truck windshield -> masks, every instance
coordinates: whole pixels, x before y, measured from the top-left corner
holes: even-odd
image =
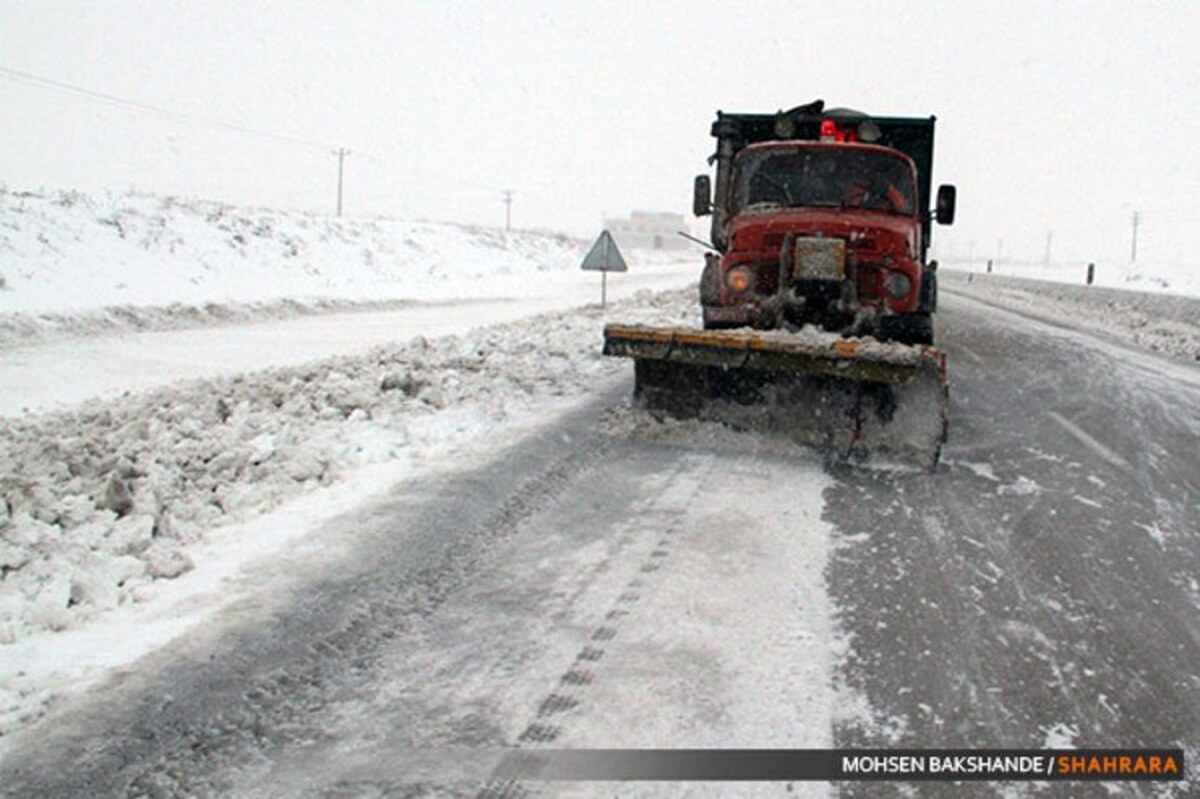
[[[839,147],[809,147],[792,149],[770,149],[745,153],[735,165],[733,213],[768,211],[784,207],[816,207],[863,208],[911,216],[916,210],[911,166],[901,158],[883,152]]]

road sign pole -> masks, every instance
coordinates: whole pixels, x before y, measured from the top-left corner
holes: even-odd
[[[606,229],[600,235],[584,259],[581,268],[586,271],[598,271],[602,272],[601,291],[601,306],[605,309],[607,302],[607,272],[612,271],[624,272],[629,270],[626,263],[610,233]]]

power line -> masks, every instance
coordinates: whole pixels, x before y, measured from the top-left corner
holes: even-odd
[[[562,200],[560,187],[534,184],[489,184],[463,178],[452,173],[414,167],[410,161],[390,154],[394,147],[386,147],[380,150],[360,153],[362,158],[393,170],[404,175],[435,183],[440,186],[454,185],[483,193],[506,195],[507,192],[520,193],[528,197],[539,197],[553,202],[556,208],[592,213],[605,213],[604,207],[573,204]]]
[[[263,130],[172,110],[167,108],[6,67],[0,66],[0,77],[19,84],[55,91],[139,113],[155,116],[179,123],[212,127],[236,133],[329,151],[339,157],[339,209],[341,205],[341,190],[345,156],[349,154],[348,150],[315,140]],[[507,224],[511,224],[511,205],[514,187],[502,187],[464,179],[460,176],[403,166],[402,170],[416,177],[442,184],[448,184],[483,192],[503,192],[505,197]],[[544,187],[524,187],[525,194],[553,199],[558,208],[593,213],[604,213],[602,208],[562,203],[555,190]],[[397,159],[360,151],[358,156],[391,167],[401,166]]]
[[[507,206],[510,192],[514,198],[518,191],[527,197],[534,197],[553,202],[555,208],[604,215],[605,209],[599,206],[589,206],[563,202],[557,187],[528,184],[503,186],[467,180],[450,173],[414,167],[397,156],[386,155],[387,149],[381,152],[359,154],[362,158],[392,170],[395,175],[413,179],[444,189],[457,186],[484,194],[501,194]],[[454,198],[460,195],[441,193],[441,197]]]
[[[386,155],[364,153],[361,157],[402,173],[426,180],[437,181],[439,185],[450,184],[483,192],[492,193],[506,191],[504,187],[496,185],[491,185],[465,180],[455,175],[448,173],[419,169],[410,165],[408,161]]]
[[[0,76],[21,84],[58,91],[139,112],[158,116],[178,122],[216,127],[233,132],[277,140],[303,146],[329,150],[331,145],[290,135],[271,132],[184,113],[55,80],[0,66]]]
[[[21,84],[58,91],[134,111],[153,115],[188,124],[203,125],[307,147],[318,148],[325,150],[332,149],[327,145],[316,141],[288,135],[270,132],[182,113],[110,94],[96,91],[82,87],[0,66],[0,76]],[[342,216],[344,161],[349,152],[345,147],[337,147],[332,153],[338,157],[337,215]]]

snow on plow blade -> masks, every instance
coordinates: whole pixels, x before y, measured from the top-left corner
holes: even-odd
[[[828,333],[738,330],[728,331],[608,324],[604,331],[604,354],[635,359],[635,395],[648,409],[680,418],[694,418],[722,422],[734,428],[780,434],[818,448],[839,460],[858,462],[896,462],[928,469],[935,468],[946,433],[948,403],[944,353],[931,347],[881,343],[871,339],[844,339]]]

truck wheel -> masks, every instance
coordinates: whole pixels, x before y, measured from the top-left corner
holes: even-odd
[[[885,317],[882,321],[882,332],[885,339],[911,345],[932,345],[934,338],[933,324],[931,314],[916,313]]]

